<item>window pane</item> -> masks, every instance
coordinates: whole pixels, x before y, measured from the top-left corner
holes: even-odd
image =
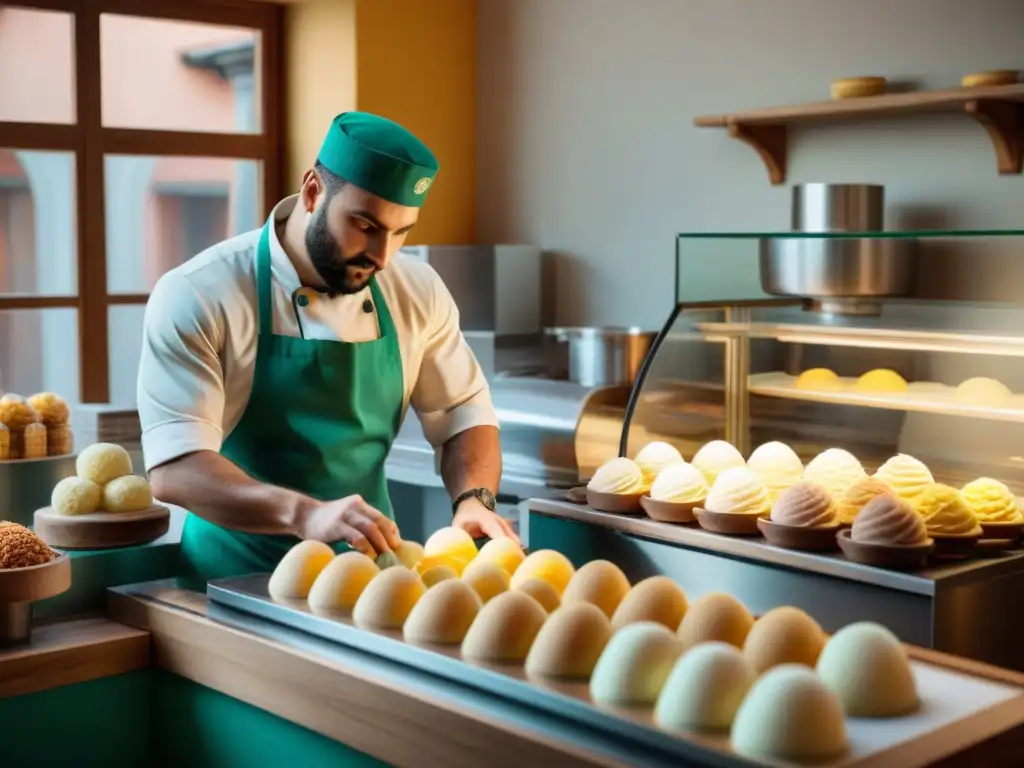
[[[198,23],[107,14],[101,15],[101,76],[103,125],[113,127],[212,132],[259,133],[259,91],[255,79],[259,34],[256,30]]]
[[[259,161],[216,158],[156,157],[110,155],[105,158],[107,281],[109,293],[146,293],[162,274],[189,259],[206,248],[236,234],[257,228],[262,224],[260,211]]]
[[[79,400],[79,360],[77,318],[77,310],[68,308],[0,311],[0,387],[5,392],[12,392],[27,396],[40,391],[54,391],[73,403]]]
[[[76,123],[74,60],[74,16],[68,13],[0,6],[0,121],[59,123]]]
[[[140,361],[145,305],[115,305],[108,308],[109,377],[110,381],[110,403],[117,405],[136,404],[136,380]]]
[[[75,159],[73,153],[28,151],[0,149],[0,294],[76,295],[77,291],[77,222],[75,198]],[[7,11],[0,11],[0,28],[3,23],[1,15]]]

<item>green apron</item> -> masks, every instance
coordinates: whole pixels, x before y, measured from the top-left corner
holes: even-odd
[[[383,465],[400,426],[404,392],[400,350],[393,320],[374,277],[369,283],[379,325],[380,339],[359,343],[274,336],[269,238],[272,220],[262,228],[256,256],[259,333],[252,392],[242,418],[224,442],[221,453],[258,481],[292,489],[326,501],[356,494],[393,520]],[[189,512],[184,525],[181,546],[186,580],[203,586],[210,579],[270,571],[299,539],[293,536],[251,534],[224,528]],[[342,552],[348,545],[338,542],[333,548]]]

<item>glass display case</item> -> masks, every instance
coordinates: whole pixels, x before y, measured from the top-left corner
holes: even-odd
[[[1024,497],[1024,231],[923,231],[917,232],[680,234],[677,239],[676,306],[655,341],[629,398],[618,453],[631,456],[650,440],[670,441],[688,458],[707,440],[726,439],[746,455],[760,443],[778,439],[790,445],[805,462],[827,447],[840,447],[855,453],[869,472],[895,453],[908,453],[930,465],[936,480],[958,486],[980,476],[996,477]]]

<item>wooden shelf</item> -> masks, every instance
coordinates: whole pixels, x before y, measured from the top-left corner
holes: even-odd
[[[1024,164],[1024,84],[918,92],[892,93],[882,95],[768,108],[722,115],[701,116],[694,119],[696,127],[725,128],[731,136],[745,142],[757,151],[768,171],[772,185],[782,184],[786,180],[789,126],[831,121],[878,119],[899,115],[963,113],[973,118],[986,130],[996,154],[997,167],[999,174],[1020,174]]]

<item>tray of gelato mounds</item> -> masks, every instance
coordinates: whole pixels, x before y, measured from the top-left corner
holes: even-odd
[[[301,541],[284,556],[274,572],[212,581],[207,589],[211,602],[459,684],[621,741],[625,748],[660,762],[730,766],[925,766],[1024,723],[1024,689],[915,661],[889,629],[872,622],[850,624],[829,636],[811,616],[794,607],[778,607],[757,618],[734,597],[717,591],[692,600],[668,577],[654,576],[632,584],[614,563],[597,559],[577,568],[557,550],[538,550],[526,555],[511,539],[492,540],[479,549],[463,531],[444,527],[422,545],[410,541],[374,559],[355,551],[338,554],[321,542]]]
[[[853,454],[841,448],[827,448],[805,464],[793,449],[777,440],[760,445],[746,459],[731,443],[715,439],[702,446],[688,462],[674,445],[659,440],[647,444],[633,457],[615,457],[598,468],[583,490],[566,498],[607,514],[644,515],[659,522],[694,525],[725,536],[763,537],[768,543],[782,548],[812,552],[840,552],[849,560],[871,566],[906,570],[924,567],[929,560],[963,559],[990,550],[1011,550],[1021,546],[1024,524],[1021,502],[1004,482],[983,476],[957,488],[937,481],[926,463],[906,454],[896,454],[870,474]]]

